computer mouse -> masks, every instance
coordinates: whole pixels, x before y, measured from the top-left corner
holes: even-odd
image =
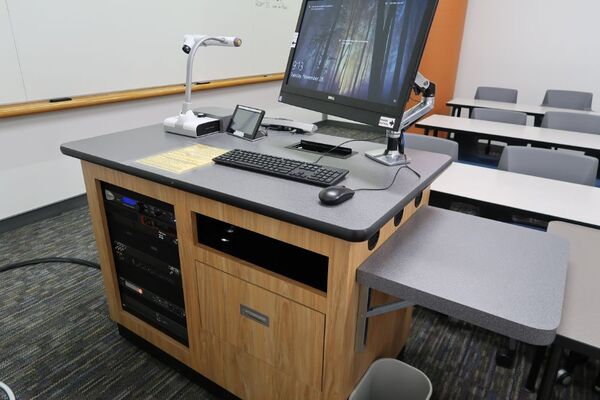
[[[319,196],[320,201],[324,204],[329,205],[337,205],[342,203],[348,200],[354,196],[355,191],[351,189],[344,186],[332,186],[324,189],[320,191]]]

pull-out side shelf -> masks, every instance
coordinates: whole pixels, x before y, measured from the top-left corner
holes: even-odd
[[[367,335],[367,318],[414,304],[431,309],[529,344],[546,345],[552,343],[560,322],[564,295],[569,249],[566,241],[551,234],[433,207],[425,207],[396,232],[383,246],[357,270],[357,281],[361,285],[357,326],[356,350],[361,351]],[[369,299],[371,288],[403,300],[395,303],[371,308]]]

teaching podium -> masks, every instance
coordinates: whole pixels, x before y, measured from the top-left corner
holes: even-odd
[[[199,144],[227,150],[237,148],[313,162],[319,155],[291,149],[299,140],[297,134],[272,134],[260,142],[246,142],[222,133],[195,139],[165,133],[160,124],[64,144],[61,149],[64,154],[81,159],[91,216],[99,253],[110,316],[119,326],[240,398],[249,399],[346,399],[371,363],[380,357],[395,357],[403,348],[409,334],[412,308],[408,308],[369,319],[369,338],[360,352],[355,351],[359,290],[355,271],[428,201],[430,184],[452,162],[448,156],[410,150],[411,166],[420,176],[403,168],[391,190],[358,192],[353,199],[335,207],[320,205],[318,198],[319,187],[213,164],[209,164],[184,173],[178,173],[138,162],[147,157]],[[150,313],[147,317],[124,310],[123,293],[130,295],[145,289],[134,285],[124,286],[115,261],[114,229],[107,218],[107,196],[114,202],[114,193],[106,194],[107,185],[141,197],[172,208],[184,305],[187,340],[175,337],[160,326],[164,321]],[[343,184],[353,188],[379,188],[388,186],[397,170],[369,161],[362,153],[378,148],[379,144],[366,142],[352,146],[356,154],[347,159],[328,158],[323,161],[328,165],[351,170]],[[388,303],[396,299],[374,290],[369,301],[373,305]],[[310,140],[334,144],[342,143],[343,138],[314,134]],[[141,215],[145,230],[156,223],[147,215]],[[123,200],[136,210],[136,201]],[[160,238],[162,227],[153,227]]]

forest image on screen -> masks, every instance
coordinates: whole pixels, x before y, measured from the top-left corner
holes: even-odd
[[[379,103],[387,105],[396,105],[406,76],[418,33],[424,17],[428,2],[419,0],[308,0],[292,62],[288,83],[290,86]]]

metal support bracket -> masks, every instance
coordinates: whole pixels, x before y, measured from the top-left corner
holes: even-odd
[[[386,304],[371,307],[371,288],[364,285],[360,285],[359,290],[359,295],[358,312],[356,325],[355,342],[355,352],[363,352],[366,346],[368,330],[368,318],[392,312],[413,306],[414,303],[402,300]]]

